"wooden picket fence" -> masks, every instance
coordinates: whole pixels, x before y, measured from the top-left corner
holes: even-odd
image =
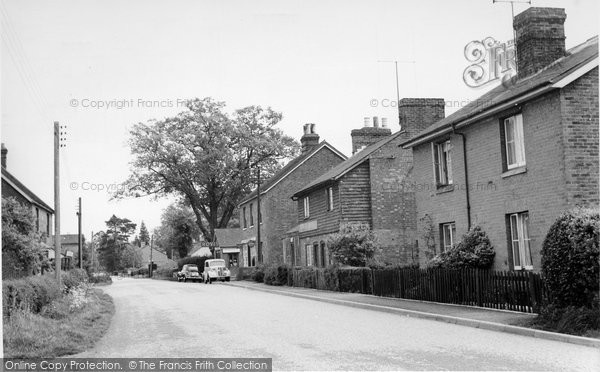
[[[435,302],[468,305],[525,312],[538,312],[541,304],[547,294],[540,275],[532,272],[513,272],[470,269],[432,269],[396,268],[394,269],[373,270],[372,293],[376,296],[401,298]]]

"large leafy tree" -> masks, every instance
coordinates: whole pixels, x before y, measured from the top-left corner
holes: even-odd
[[[128,245],[129,238],[136,228],[136,224],[125,218],[120,218],[114,215],[109,220],[105,222],[107,227],[106,231],[99,231],[94,237],[97,248],[99,262],[109,271],[113,271],[122,269],[126,266],[124,260],[124,252]]]
[[[192,247],[193,241],[199,239],[200,233],[199,227],[197,226],[195,216],[190,207],[188,207],[181,203],[175,203],[168,206],[163,212],[161,218],[161,225],[155,232],[157,246],[171,258],[174,251],[182,258],[186,256]]]
[[[174,117],[136,124],[131,131],[130,146],[134,158],[131,173],[126,182],[127,187],[121,188],[115,196],[119,197],[153,195],[157,197],[171,195],[183,198],[194,214],[196,223],[204,238],[210,241],[214,241],[214,229],[227,227],[241,198],[254,187],[254,169],[260,167],[263,178],[270,177],[280,166],[280,161],[296,155],[299,148],[297,141],[285,135],[276,126],[283,116],[269,108],[264,109],[258,106],[251,106],[237,110],[232,115],[225,113],[225,103],[206,98],[190,100],[187,104],[187,110]]]

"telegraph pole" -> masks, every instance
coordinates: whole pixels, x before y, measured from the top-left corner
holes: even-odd
[[[91,259],[91,263],[90,265],[92,272],[95,272],[94,261],[94,252],[93,231],[91,231],[90,240]]]
[[[401,111],[399,105],[399,88],[398,67],[398,63],[415,63],[415,61],[408,61],[388,60],[379,60],[376,62],[383,63],[389,63],[393,62],[395,65],[396,88],[397,98],[396,103],[398,114],[398,123],[400,127],[400,131],[402,131],[403,130],[401,120]]]
[[[82,223],[82,212],[81,197],[79,197],[78,200],[78,210],[77,214],[78,218],[78,253],[79,261],[78,265],[81,270],[83,268],[82,263],[82,235],[81,231]]]
[[[152,277],[153,275],[153,234],[151,235],[150,248],[150,264],[149,277]]]
[[[61,285],[61,244],[60,221],[60,162],[59,158],[60,152],[60,148],[64,146],[61,142],[66,139],[61,135],[66,134],[61,131],[63,127],[59,125],[59,121],[55,121],[54,124],[54,198],[55,220],[55,233],[54,231],[55,239],[54,243],[55,257],[55,273],[58,284]]]
[[[510,3],[511,5],[511,11],[512,21],[514,24],[514,3],[524,4],[528,4],[531,5],[531,0],[492,0],[493,4],[498,3]],[[516,31],[513,24],[513,41],[515,53],[514,52],[515,58],[515,71],[518,72],[518,58],[516,44],[517,39],[516,35]]]

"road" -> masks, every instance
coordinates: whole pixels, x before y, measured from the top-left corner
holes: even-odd
[[[81,354],[76,357],[218,357],[258,357],[273,358],[273,369],[278,370],[509,370],[600,371],[600,350],[593,348],[479,329],[379,312],[243,289],[222,284],[182,283],[158,280],[126,278],[114,281],[112,285],[104,288],[115,300],[116,312],[108,332],[93,349]]]

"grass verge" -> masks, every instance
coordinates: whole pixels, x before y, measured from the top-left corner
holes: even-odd
[[[75,309],[71,300],[65,297],[55,301],[38,314],[25,311],[20,311],[13,314],[8,318],[3,318],[4,336],[3,342],[4,350],[4,356],[8,358],[46,358],[57,357],[75,354],[91,348],[102,336],[108,328],[114,311],[114,305],[111,297],[99,290],[92,288],[87,293],[85,302]]]

